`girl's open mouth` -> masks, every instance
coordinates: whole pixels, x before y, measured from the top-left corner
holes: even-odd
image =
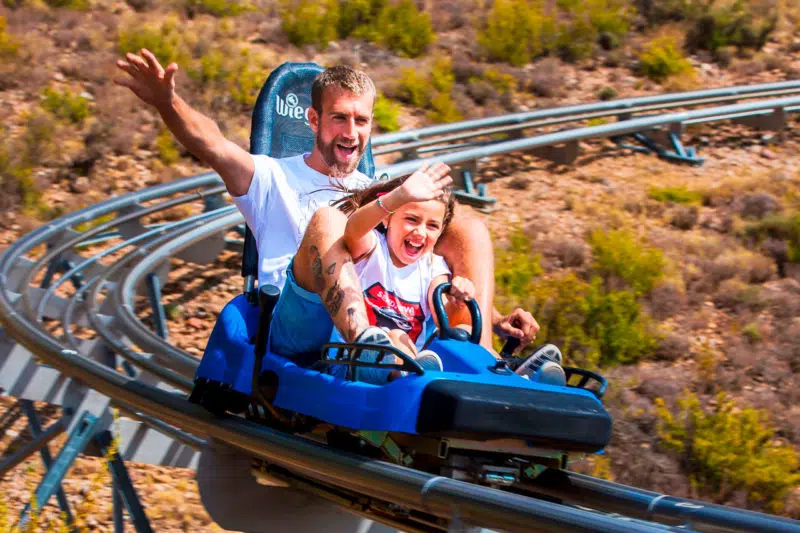
[[[404,240],[403,244],[405,254],[411,258],[416,258],[422,252],[423,248],[423,243],[416,245],[412,243],[407,240]]]

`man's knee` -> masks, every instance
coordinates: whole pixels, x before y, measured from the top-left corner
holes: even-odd
[[[342,236],[347,220],[346,215],[337,208],[328,206],[324,206],[315,211],[308,225],[307,234],[311,231],[316,232],[322,232],[329,235]]]
[[[480,238],[491,239],[488,227],[482,219],[469,212],[462,211],[461,209],[451,222],[451,225],[455,224],[460,231],[475,237]]]
[[[491,245],[491,236],[488,228],[484,222],[479,218],[463,211],[458,211],[438,243],[436,250],[440,255],[456,257],[473,252],[486,253],[487,247]]]

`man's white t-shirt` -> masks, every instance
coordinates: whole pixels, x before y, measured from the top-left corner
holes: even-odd
[[[374,229],[376,245],[369,256],[354,265],[362,286],[368,317],[370,324],[390,329],[400,329],[405,331],[420,351],[431,332],[426,330],[432,322],[426,319],[432,314],[428,304],[428,291],[433,279],[443,274],[449,274],[450,270],[441,256],[429,252],[413,263],[402,267],[395,266],[392,261],[385,235]],[[336,342],[344,342],[340,333],[334,329],[332,340]]]
[[[358,170],[344,178],[333,178],[318,172],[307,165],[305,158],[308,154],[287,158],[277,159],[262,155],[253,155],[255,170],[249,189],[245,195],[232,198],[235,204],[242,213],[255,238],[259,255],[259,284],[272,284],[282,289],[286,280],[286,270],[291,259],[296,253],[311,218],[316,210],[344,196],[346,192],[335,189],[334,184],[338,183],[350,190],[362,188],[369,184],[370,179]]]

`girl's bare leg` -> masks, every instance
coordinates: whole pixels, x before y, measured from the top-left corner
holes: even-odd
[[[403,353],[413,358],[416,358],[418,354],[415,344],[411,340],[409,336],[403,331],[399,329],[392,329],[388,334],[395,348],[399,349]],[[401,376],[400,371],[393,371],[390,376],[390,380],[395,379]],[[398,364],[403,363],[396,356],[394,361]]]

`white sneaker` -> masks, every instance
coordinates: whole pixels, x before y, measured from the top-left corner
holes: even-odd
[[[519,375],[532,377],[542,366],[544,362],[549,361],[555,363],[560,366],[564,360],[559,348],[552,344],[546,344],[540,348],[519,365],[515,371]]]
[[[355,344],[369,344],[389,347],[393,347],[391,340],[387,333],[381,328],[374,326],[369,326],[358,335],[354,341]],[[388,376],[388,369],[385,370],[371,367],[353,367],[355,381],[363,381],[371,383],[381,383],[386,381]],[[376,350],[363,349],[356,356],[354,360],[364,362],[376,362],[380,353]]]
[[[562,386],[566,386],[566,375],[561,365],[551,361],[545,361],[538,370],[538,371],[529,378],[533,381],[550,385]]]
[[[431,350],[424,350],[419,353],[415,359],[418,364],[426,371],[443,371],[443,364],[439,356]]]

